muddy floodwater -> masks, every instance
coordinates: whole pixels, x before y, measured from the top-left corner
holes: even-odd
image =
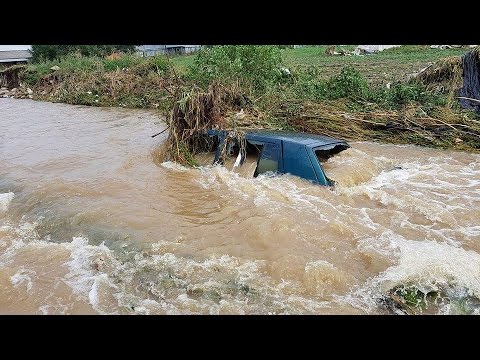
[[[166,126],[152,111],[96,108],[0,98],[0,314],[387,314],[395,312],[385,304],[385,294],[396,286],[410,284],[423,291],[442,291],[447,299],[424,311],[445,314],[478,312],[480,295],[480,155],[468,153],[351,141],[351,148],[330,159],[325,165],[326,174],[337,182],[336,188],[321,187],[292,176],[250,178],[246,175],[223,167],[206,166],[192,169],[160,160],[159,149],[166,136],[149,137]],[[251,163],[246,163],[245,172],[253,171]]]

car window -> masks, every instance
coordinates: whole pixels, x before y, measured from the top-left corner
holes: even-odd
[[[329,185],[335,185],[335,180],[329,178],[325,172],[324,167],[325,164],[331,157],[348,148],[349,146],[345,144],[333,144],[335,145],[326,146],[319,148],[314,149],[315,154],[320,164],[320,167]]]
[[[328,146],[324,146],[320,148],[314,148],[314,151],[317,158],[320,163],[326,162],[331,157],[335,155],[348,148],[349,146],[346,144],[335,144]]]
[[[254,175],[255,178],[260,174],[267,172],[278,172],[279,150],[279,146],[275,144],[266,143],[263,147],[261,155],[256,169]]]

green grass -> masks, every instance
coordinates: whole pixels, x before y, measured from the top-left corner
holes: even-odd
[[[196,54],[191,54],[193,55],[188,55],[178,56],[171,58],[171,60],[174,65],[177,72],[181,74],[185,74],[187,71],[188,67],[193,65]]]
[[[146,77],[152,74],[161,76],[168,75],[172,68],[172,63],[166,56],[157,56],[144,58],[133,55],[125,55],[120,58],[115,59],[111,59],[95,57],[83,57],[69,56],[56,60],[39,63],[32,63],[28,65],[26,70],[23,75],[23,81],[32,86],[38,84],[42,78],[53,73],[52,67],[56,66],[60,67],[56,74],[67,77],[75,74],[83,77],[89,75],[93,75],[98,78],[103,74],[111,73],[116,71],[125,72],[130,72],[142,77]],[[148,92],[147,88],[144,92]]]
[[[451,49],[442,50],[438,49],[430,49],[429,46],[419,45],[404,45],[400,47],[388,49],[371,55],[361,56],[329,56],[325,54],[326,46],[310,47],[306,47],[294,49],[282,49],[282,55],[284,60],[287,65],[301,65],[305,66],[312,65],[322,66],[336,64],[338,65],[343,64],[360,63],[382,61],[411,62],[434,61],[444,57],[460,55],[469,50],[467,48]],[[346,45],[342,46],[338,45],[337,51],[341,49],[353,51],[357,45]]]
[[[290,68],[305,68],[313,66],[319,69],[322,77],[327,78],[340,72],[340,69],[347,65],[351,65],[358,69],[369,81],[395,81],[404,78],[406,74],[415,72],[430,63],[444,57],[461,55],[469,50],[465,48],[440,50],[441,49],[430,49],[429,46],[405,45],[398,48],[388,49],[372,55],[362,56],[329,56],[325,54],[326,45],[322,46],[315,46],[293,49],[282,49],[283,64]],[[78,70],[90,71],[96,68],[112,71],[137,65],[152,58],[139,58],[132,55],[113,60],[91,57],[79,57],[70,56],[58,61],[49,61],[42,63],[29,65],[30,70],[34,69],[38,75],[44,75],[49,73],[51,67],[56,65],[67,71]],[[193,65],[196,54],[177,56],[169,58],[178,73],[185,74],[189,66]],[[352,51],[357,45],[343,45],[337,47],[337,51],[341,49]]]
[[[61,73],[86,72],[95,72],[103,69],[102,59],[98,58],[69,56],[61,59],[62,60],[46,61],[47,62],[29,64],[24,75],[24,81],[30,85],[34,85],[38,83],[41,78],[53,72],[51,68],[55,66],[59,66]]]
[[[308,47],[293,49],[282,49],[282,55],[285,65],[293,69],[299,69],[313,66],[321,69],[321,77],[327,78],[339,72],[344,66],[351,65],[361,72],[364,77],[370,82],[375,83],[382,83],[393,82],[405,79],[408,74],[415,73],[429,64],[445,57],[462,55],[470,49],[466,48],[441,50],[439,49],[432,49],[428,46],[420,45],[404,45],[400,47],[388,49],[371,55],[359,56],[329,56],[325,54],[326,46]],[[337,46],[337,50],[342,49],[352,51],[357,45],[346,45],[344,46]]]

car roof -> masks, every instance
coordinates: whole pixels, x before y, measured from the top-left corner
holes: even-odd
[[[341,143],[346,144],[345,140],[336,139],[331,137],[306,133],[298,132],[285,131],[265,130],[246,130],[246,139],[249,140],[265,141],[267,142],[273,140],[281,140],[287,142],[311,146],[313,147],[322,146],[335,143]]]

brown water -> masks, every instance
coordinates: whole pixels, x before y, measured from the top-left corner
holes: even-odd
[[[297,313],[338,314],[389,313],[378,300],[389,288],[410,282],[421,288],[447,287],[454,297],[480,298],[480,155],[412,147],[353,142],[352,148],[331,159],[325,166],[327,174],[339,183],[335,189],[320,187],[291,176],[250,178],[221,167],[186,168],[158,160],[158,146],[166,137],[149,138],[165,126],[152,112],[120,109],[105,109],[0,98],[0,313],[67,313],[174,314],[178,313],[227,314],[292,314]],[[459,308],[447,303],[435,311],[442,313],[457,313]],[[470,304],[470,312],[480,309]]]

